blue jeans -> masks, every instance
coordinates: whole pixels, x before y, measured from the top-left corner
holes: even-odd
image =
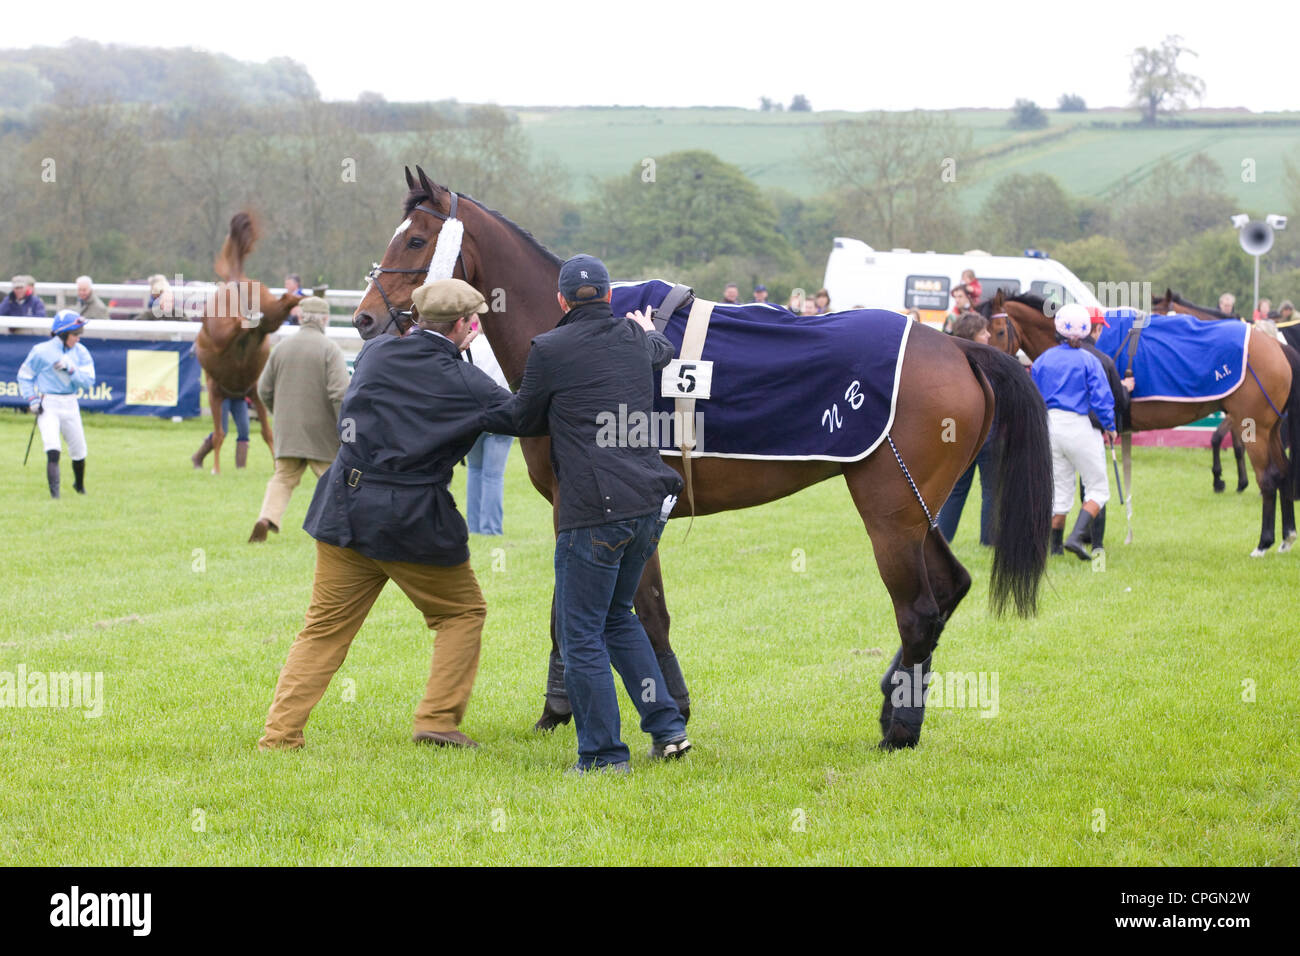
[[[481,434],[467,456],[467,493],[466,516],[468,528],[471,533],[487,535],[501,535],[503,531],[504,474],[513,437],[485,432]]]
[[[973,481],[975,470],[979,468],[982,494],[980,531],[979,538],[981,545],[989,546],[993,545],[992,536],[993,506],[997,480],[997,470],[993,455],[993,445],[995,434],[991,429],[989,436],[977,455],[975,461],[958,479],[951,494],[940,510],[938,526],[946,541],[951,542],[955,536],[963,509]]]
[[[228,433],[228,419],[233,416],[236,425],[238,441],[249,441],[249,411],[245,398],[224,398],[222,405],[222,427],[223,435]]]
[[[640,727],[658,744],[685,736],[685,722],[667,686],[648,636],[633,611],[633,598],[645,564],[657,547],[664,524],[654,512],[641,517],[559,532],[555,551],[557,635],[565,667],[565,677],[577,735],[579,751],[578,766],[585,769],[629,760],[629,750],[621,740],[619,706],[610,666],[612,662],[641,717]]]

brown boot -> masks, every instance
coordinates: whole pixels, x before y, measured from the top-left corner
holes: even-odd
[[[201,469],[206,455],[213,449],[213,441],[212,436],[210,433],[204,440],[199,449],[191,458],[191,460],[195,469]]]
[[[245,467],[247,462],[249,443],[248,441],[236,441],[236,447],[235,460],[237,469],[241,469]]]

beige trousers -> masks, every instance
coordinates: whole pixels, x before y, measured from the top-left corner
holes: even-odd
[[[304,746],[304,729],[313,707],[320,700],[371,608],[388,581],[394,580],[423,616],[428,627],[437,632],[432,663],[424,697],[415,711],[414,731],[446,732],[456,730],[466,710],[477,671],[486,605],[469,562],[450,567],[415,563],[377,561],[352,550],[316,541],[317,555],[313,592],[303,628],[292,645],[281,672],[259,745],[260,749],[289,749]]]
[[[309,465],[317,478],[324,474],[330,466],[332,462],[299,458],[276,458],[274,474],[268,483],[258,520],[267,520],[278,529],[293,492],[298,485],[305,470]]]

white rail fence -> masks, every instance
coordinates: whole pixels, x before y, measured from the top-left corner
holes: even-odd
[[[214,283],[188,283],[182,287],[172,286],[179,310],[186,318],[151,320],[116,318],[89,322],[83,331],[86,339],[126,339],[160,341],[193,341],[197,334],[205,298],[216,288]],[[48,334],[51,314],[58,309],[77,305],[76,283],[37,282],[36,293],[46,303],[47,318],[0,316],[0,334]],[[325,333],[347,353],[358,352],[363,342],[349,321],[365,292],[360,290],[329,290],[325,297],[331,308],[331,324]],[[115,299],[119,305],[110,309],[111,313],[136,315],[146,307],[149,291],[147,284],[128,283],[122,284],[95,283],[94,292],[106,303]],[[297,325],[283,327],[270,337],[275,342],[297,333]],[[11,281],[0,282],[0,296],[7,296],[12,288]],[[268,287],[272,295],[282,295],[285,289]]]

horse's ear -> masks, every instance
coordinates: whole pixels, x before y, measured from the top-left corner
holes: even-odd
[[[421,167],[417,164],[416,169],[421,187],[429,198],[436,201],[437,188],[429,179]]]
[[[416,187],[416,182],[409,167],[404,167],[405,177],[409,190],[414,190]]]
[[[1165,294],[1164,302],[1168,305],[1172,305],[1174,301],[1172,290],[1173,289],[1167,288]]]
[[[999,312],[1003,310],[1004,300],[1004,290],[1000,285],[997,289],[993,298],[993,308],[995,312]]]

